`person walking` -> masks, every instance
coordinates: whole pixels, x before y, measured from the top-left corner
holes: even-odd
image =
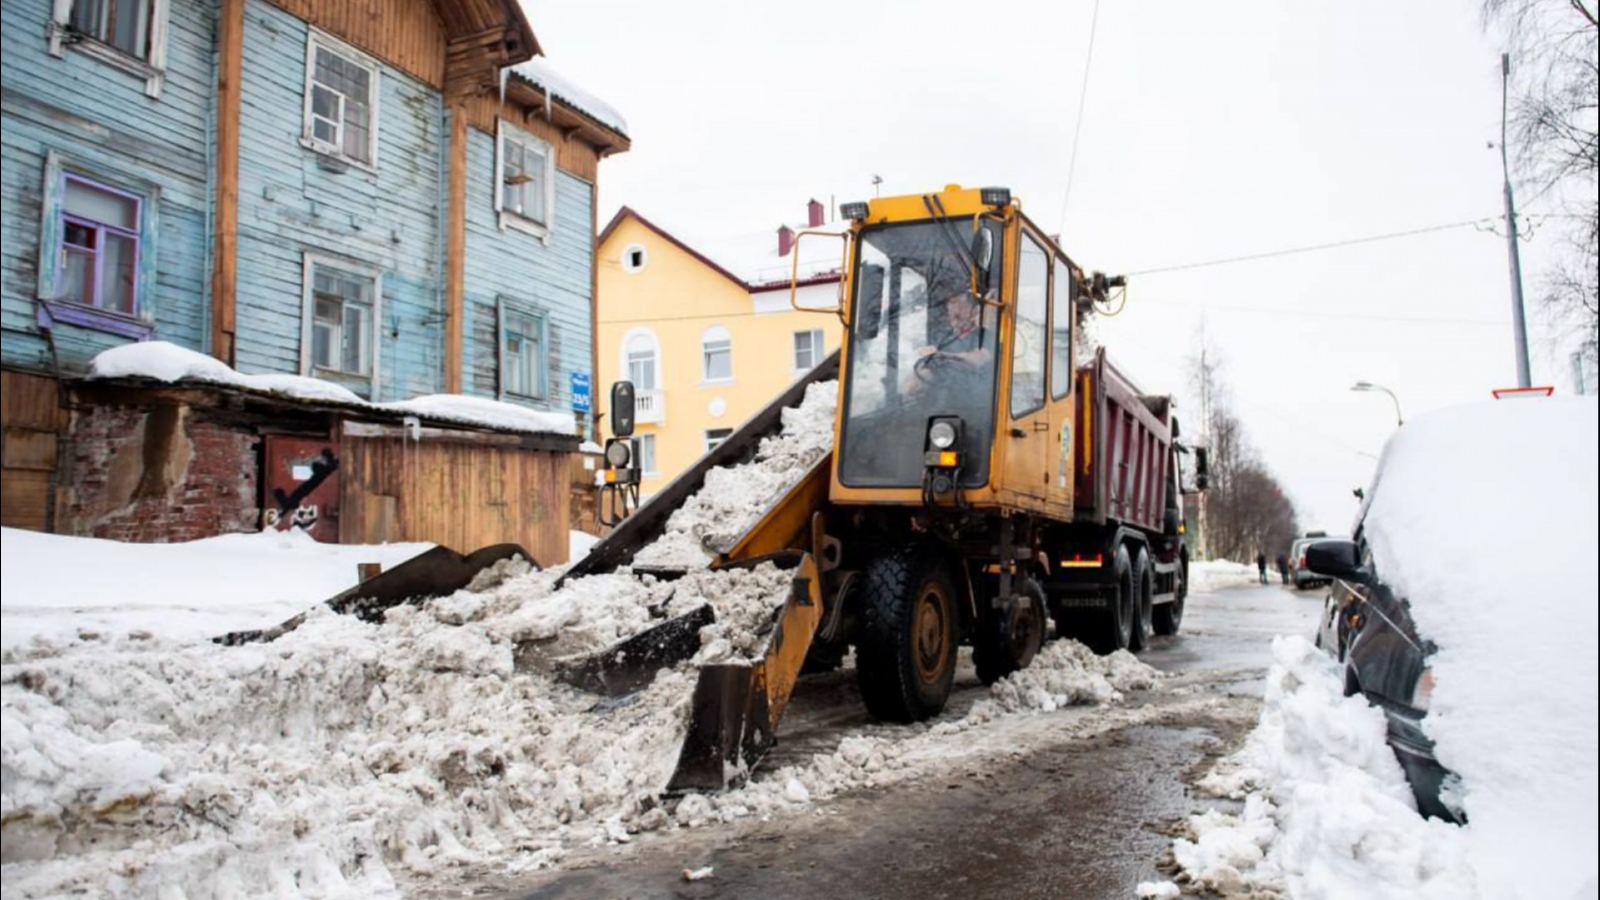
[[[1260,585],[1267,585],[1268,581],[1266,572],[1267,558],[1264,552],[1258,552],[1256,560],[1258,568]]]
[[[1289,574],[1289,565],[1287,556],[1281,552],[1277,557],[1276,561],[1282,584],[1287,585],[1290,583]]]

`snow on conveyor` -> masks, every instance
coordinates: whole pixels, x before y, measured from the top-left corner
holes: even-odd
[[[30,644],[7,652],[0,675],[3,704],[3,849],[5,896],[19,900],[75,894],[184,900],[208,898],[377,898],[397,896],[406,886],[467,863],[522,869],[556,864],[571,848],[626,841],[635,833],[785,813],[862,785],[889,783],[988,746],[976,738],[995,720],[1080,704],[1105,704],[1156,682],[1155,672],[1125,653],[1099,658],[1072,641],[1047,645],[1030,668],[994,686],[985,698],[923,726],[855,729],[830,749],[759,775],[741,790],[664,802],[659,794],[678,758],[695,677],[692,664],[664,671],[634,697],[608,702],[548,678],[548,659],[605,647],[654,623],[651,606],[676,614],[708,601],[718,610],[718,623],[703,630],[700,660],[744,660],[758,652],[773,610],[788,593],[788,575],[772,566],[720,572],[700,566],[672,583],[621,573],[578,579],[554,592],[559,570],[535,572],[519,560],[496,565],[465,590],[418,607],[398,606],[380,626],[314,609],[303,626],[272,643],[231,648],[155,635]],[[751,521],[825,450],[829,429],[815,427],[834,391],[819,384],[746,469],[716,475],[692,505],[731,534],[740,520]],[[686,514],[677,533],[712,520]]]

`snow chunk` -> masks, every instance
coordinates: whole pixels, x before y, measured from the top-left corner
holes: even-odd
[[[716,468],[707,473],[704,486],[669,517],[664,536],[635,556],[635,565],[668,568],[705,568],[714,556],[731,548],[785,492],[797,484],[811,466],[831,449],[838,388],[836,380],[809,384],[800,406],[783,409],[781,433],[763,439],[752,462],[744,465]]]

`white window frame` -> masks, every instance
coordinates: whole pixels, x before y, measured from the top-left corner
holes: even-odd
[[[344,384],[368,384],[368,401],[377,401],[381,376],[381,351],[383,327],[383,270],[378,267],[345,258],[305,251],[303,258],[303,279],[300,369],[302,375]],[[312,357],[315,314],[314,272],[319,265],[372,279],[370,371],[367,376],[317,368]]]
[[[72,30],[70,23],[75,0],[53,0],[51,19],[47,32],[47,51],[53,57],[63,59],[68,48],[143,79],[145,95],[158,100],[163,92],[169,29],[170,0],[149,0],[148,39],[147,55],[142,58],[130,55],[97,39],[78,34]]]
[[[643,271],[649,264],[649,256],[648,249],[643,244],[635,243],[629,245],[624,249],[620,260],[623,271],[629,274],[637,274]],[[641,261],[636,265],[632,264],[631,259],[637,252]]]
[[[735,429],[731,428],[718,428],[716,429],[706,429],[704,433],[705,446],[706,452],[709,452],[731,437]],[[712,432],[728,432],[719,438],[713,438]]]
[[[547,244],[555,226],[555,196],[556,150],[553,145],[504,119],[497,119],[497,128],[494,179],[494,205],[501,230],[509,228],[520,230],[538,237]],[[524,214],[504,207],[504,184],[505,144],[508,139],[543,153],[543,222]]]
[[[631,380],[631,370],[629,346],[636,337],[645,337],[652,344],[652,367],[655,384],[654,390],[663,390],[663,365],[661,343],[652,329],[639,327],[631,329],[622,336],[619,349],[619,371],[623,380]],[[641,388],[635,383],[636,390]]]
[[[799,360],[799,347],[792,338],[792,345],[794,372],[799,373],[809,372],[826,357],[826,344],[823,329],[817,329],[806,329],[794,332],[794,338],[798,338],[803,335],[807,336],[811,343],[810,351],[812,358],[810,365],[802,366]]]
[[[304,148],[371,172],[377,171],[380,122],[380,101],[382,90],[382,65],[370,56],[315,28],[309,28],[306,46],[301,142]],[[339,95],[341,108],[338,139],[331,144],[314,138],[312,104],[317,49],[334,53],[367,70],[371,89],[368,140],[368,162],[346,154],[343,149],[343,95]]]
[[[733,351],[734,347],[731,332],[722,324],[713,324],[705,329],[702,334],[700,359],[702,380],[701,385],[722,385],[732,383],[734,379]],[[709,345],[715,343],[725,343],[728,360],[728,376],[712,378],[709,369],[709,354],[713,351],[709,349]]]
[[[549,400],[551,390],[548,373],[549,348],[548,343],[548,319],[545,313],[531,306],[501,297],[498,302],[497,377],[498,392],[500,400]],[[509,333],[508,324],[512,316],[522,317],[535,323],[539,349],[534,371],[536,382],[533,393],[517,393],[508,389],[507,367],[509,359],[506,343]]]
[[[658,475],[658,448],[656,442],[656,435],[652,433],[641,433],[636,435],[638,443],[638,460],[642,476],[652,477]],[[650,466],[645,465],[647,458]],[[646,446],[650,447],[647,454]]]

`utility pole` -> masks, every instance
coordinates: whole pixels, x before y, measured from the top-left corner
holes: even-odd
[[[1513,307],[1513,322],[1518,384],[1520,388],[1531,387],[1531,381],[1525,320],[1517,225],[1512,185],[1510,177],[1507,143],[1507,116],[1509,81],[1509,53],[1502,53],[1502,130],[1500,146],[1503,166],[1505,213]]]

